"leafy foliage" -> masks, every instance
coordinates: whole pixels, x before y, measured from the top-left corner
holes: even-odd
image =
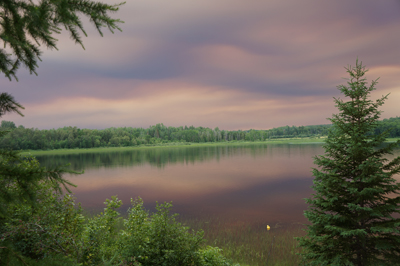
[[[104,262],[108,262],[112,263],[116,258],[120,259],[118,247],[119,232],[116,232],[116,226],[119,219],[121,219],[116,209],[120,207],[123,203],[114,195],[111,200],[107,199],[104,203],[107,206],[101,214],[93,218],[89,219],[85,226],[85,230],[83,236],[83,240],[85,244],[84,249],[83,260],[85,265],[99,265]]]
[[[262,141],[268,139],[272,139],[288,137],[305,137],[326,135],[330,127],[329,125],[322,125],[302,127],[285,127],[266,130],[231,131],[198,127],[167,127],[162,124],[157,124],[146,129],[126,127],[122,128],[109,128],[102,130],[80,129],[76,127],[66,127],[57,129],[45,130],[41,130],[20,126],[14,129],[4,138],[0,142],[0,147],[18,150],[38,150],[74,148],[113,147],[126,146],[149,145],[173,142],[213,142],[236,141],[246,140],[247,141]]]
[[[37,259],[42,259],[52,254],[58,254],[66,256],[74,254],[74,257],[80,257],[81,243],[74,242],[83,233],[84,218],[81,213],[81,208],[75,209],[74,198],[68,194],[61,198],[59,194],[55,193],[53,187],[48,183],[41,183],[37,191],[38,193],[38,205],[34,207],[24,204],[14,204],[9,206],[11,214],[6,221],[1,239],[11,241],[13,246],[18,252],[26,257]]]
[[[338,87],[343,94],[350,99],[346,102],[340,99],[334,99],[340,112],[330,119],[333,124],[333,130],[329,133],[325,146],[325,155],[315,157],[315,163],[321,169],[313,169],[315,195],[305,201],[310,205],[305,215],[312,224],[308,226],[308,237],[300,238],[300,244],[305,250],[302,255],[307,265],[399,265],[400,257],[400,219],[394,218],[394,214],[400,213],[400,184],[392,177],[400,172],[400,156],[390,161],[386,157],[399,143],[384,144],[388,131],[376,135],[372,134],[377,126],[380,113],[378,109],[387,100],[387,95],[375,101],[369,99],[370,93],[375,90],[376,80],[368,87],[364,75],[367,70],[357,59],[356,66],[346,68],[350,78],[347,86],[342,85]]]
[[[202,249],[199,251],[201,260],[201,265],[208,266],[239,266],[239,264],[234,264],[234,265],[221,255],[222,250],[220,248],[216,247],[207,246],[206,248]]]
[[[392,137],[392,138],[396,137],[400,137],[400,117],[394,117],[387,119],[382,119],[384,120],[378,122],[378,124],[373,133],[374,134],[380,134],[384,132],[388,132],[388,137]]]
[[[52,193],[61,193],[62,187],[68,191],[67,185],[74,185],[62,177],[66,173],[77,173],[62,167],[57,167],[53,169],[48,169],[41,167],[36,159],[32,157],[21,157],[17,152],[10,150],[0,150],[0,260],[3,265],[49,265],[50,261],[54,265],[63,265],[70,262],[69,258],[56,253],[52,256],[43,257],[42,251],[48,248],[65,250],[63,243],[56,241],[57,245],[51,246],[46,241],[49,237],[56,240],[59,233],[56,229],[63,223],[59,221],[56,226],[47,227],[48,222],[41,226],[39,221],[43,221],[41,217],[48,217],[47,212],[43,215],[36,216],[40,213],[41,207],[49,205],[47,204],[42,204],[51,199],[55,199],[54,195],[49,193],[42,189],[42,185],[47,185]],[[15,112],[22,115],[19,109],[24,109],[20,104],[16,102],[12,96],[5,93],[0,94],[0,116],[10,112]],[[15,128],[14,123],[1,123],[6,129]],[[0,138],[4,138],[9,132],[9,130],[4,130],[0,132]],[[68,208],[60,211],[62,212],[53,213],[59,215],[68,214]],[[53,208],[61,207],[64,205],[54,204]],[[69,213],[76,209],[69,207]],[[39,258],[42,259],[40,263],[35,260]],[[65,224],[64,229],[69,227]]]
[[[80,129],[76,127],[66,127],[48,130],[42,130],[20,126],[11,128],[7,126],[11,121],[2,121],[2,125],[0,129],[10,129],[11,133],[0,140],[0,147],[18,150],[37,150],[82,148],[109,147],[148,145],[173,142],[214,142],[237,141],[245,140],[248,141],[262,141],[268,139],[275,139],[291,137],[307,137],[326,136],[331,128],[331,125],[320,125],[292,127],[280,127],[267,130],[230,131],[200,127],[167,127],[162,124],[157,124],[146,129],[142,128],[123,127],[119,128],[109,128],[102,130]],[[379,134],[385,131],[389,133],[388,137],[400,137],[400,118],[396,117],[377,122],[376,129],[368,134]]]
[[[9,204],[20,204],[37,205],[38,188],[41,181],[46,180],[51,183],[53,187],[56,191],[61,192],[62,187],[69,191],[68,185],[75,186],[67,180],[63,178],[63,174],[67,173],[78,174],[78,173],[67,169],[62,166],[57,167],[53,169],[46,169],[45,167],[41,167],[36,159],[32,157],[20,157],[17,152],[0,150],[0,222],[9,215],[7,208]]]
[[[60,198],[60,194],[55,192],[53,184],[49,182],[41,182],[37,188],[36,205],[32,205],[21,203],[8,204],[8,216],[4,221],[0,230],[0,246],[7,247],[0,254],[1,261],[10,261],[10,265],[14,265],[17,261],[22,265],[71,265],[73,259],[80,256],[82,243],[77,241],[83,230],[84,220],[80,208],[76,209],[74,205],[74,198],[68,194]]]
[[[123,204],[116,196],[106,200],[104,212],[92,218],[87,219],[83,216],[81,207],[76,208],[74,197],[68,194],[62,196],[54,190],[52,182],[43,182],[38,185],[37,194],[38,204],[34,206],[17,203],[8,205],[9,215],[0,229],[0,260],[8,265],[153,265],[187,265],[212,266],[217,265],[228,266],[233,265],[220,254],[221,249],[210,247],[203,247],[203,232],[190,232],[188,228],[175,221],[176,214],[170,215],[172,205],[168,203],[157,205],[157,213],[150,214],[143,207],[143,202],[140,198],[132,202],[132,206],[128,212],[128,218],[123,221],[123,230],[116,230],[122,219],[116,210]]]
[[[200,257],[198,251],[203,240],[203,232],[201,231],[196,233],[188,231],[188,228],[175,221],[176,215],[170,215],[170,208],[173,206],[169,203],[157,205],[157,212],[151,215],[143,208],[143,202],[140,198],[132,203],[132,207],[128,212],[128,218],[125,222],[126,230],[123,231],[123,238],[121,245],[123,257],[127,259],[133,257],[143,265],[168,265],[172,266],[187,265],[200,265]]]

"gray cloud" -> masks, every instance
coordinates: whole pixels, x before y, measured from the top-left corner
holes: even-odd
[[[89,38],[84,39],[86,51],[74,45],[65,34],[60,36],[60,52],[44,51],[43,61],[39,65],[39,77],[29,75],[24,69],[19,72],[20,82],[10,82],[4,78],[0,80],[2,91],[11,92],[22,104],[42,104],[64,98],[72,100],[77,97],[113,100],[143,97],[169,90],[179,96],[169,82],[173,81],[187,84],[188,90],[195,86],[197,90],[231,90],[237,93],[247,94],[249,99],[273,99],[281,102],[289,97],[320,97],[327,99],[338,95],[335,86],[345,83],[341,78],[346,76],[344,65],[354,64],[357,56],[371,69],[388,66],[400,68],[400,54],[398,50],[400,43],[400,5],[398,1],[385,1],[385,5],[378,1],[360,0],[348,1],[344,0],[330,1],[307,0],[301,1],[262,1],[250,0],[192,1],[174,0],[166,2],[159,0],[149,1],[130,1],[115,15],[125,21],[122,33],[111,34],[106,33],[104,38],[99,37],[93,28],[88,28]],[[396,86],[396,75],[382,73],[381,78],[386,88]],[[241,121],[236,121],[231,124],[239,125]],[[143,87],[143,83],[155,84]],[[219,124],[213,120],[209,124]],[[378,78],[372,75],[369,79]],[[198,119],[202,121],[200,113]]]

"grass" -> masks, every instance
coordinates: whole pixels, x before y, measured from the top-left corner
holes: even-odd
[[[204,146],[224,146],[228,145],[233,146],[248,145],[271,144],[304,144],[323,143],[324,136],[319,138],[290,138],[274,139],[262,141],[238,141],[202,143],[175,142],[173,143],[162,143],[154,145],[144,145],[124,147],[108,147],[88,148],[78,149],[80,148],[70,149],[39,150],[34,150],[22,151],[20,155],[45,155],[68,154],[91,153],[102,153],[107,152],[122,151],[142,149],[169,148],[195,147]]]
[[[205,245],[213,246],[222,249],[222,254],[230,260],[243,266],[284,266],[299,265],[300,261],[300,257],[295,253],[299,253],[302,249],[297,246],[298,242],[293,238],[305,235],[305,226],[298,223],[278,223],[269,224],[271,228],[269,231],[265,222],[256,222],[250,223],[236,220],[222,219],[215,217],[191,218],[182,216],[178,216],[177,221],[195,231],[204,230]],[[125,229],[121,218],[127,219],[127,215],[124,212],[118,220],[116,226],[117,231]],[[89,211],[84,209],[83,213],[86,218],[93,218],[100,212],[96,211]]]
[[[233,261],[238,263],[242,266],[247,265],[251,266],[262,265],[299,265],[300,257],[295,254],[302,250],[297,246],[297,241],[293,238],[305,235],[304,229],[304,225],[296,224],[282,224],[280,223],[270,224],[271,228],[268,232],[265,223],[254,224],[252,225],[236,221],[223,221],[216,218],[211,218],[206,220],[192,219],[182,219],[181,222],[195,230],[204,230],[205,234],[206,244],[212,246],[216,246],[222,249],[224,256]]]
[[[217,142],[198,143],[182,142],[165,143],[161,143],[154,145],[144,145],[124,147],[109,147],[87,148],[64,149],[44,150],[34,150],[22,151],[20,155],[46,155],[69,154],[92,153],[99,153],[121,151],[137,150],[144,149],[167,148],[180,148],[184,147],[217,146],[227,146],[225,145],[233,146],[248,145],[271,144],[320,144],[324,143],[325,136],[314,138],[289,138],[273,139],[262,141],[239,141]],[[386,142],[397,142],[400,138],[388,138]]]

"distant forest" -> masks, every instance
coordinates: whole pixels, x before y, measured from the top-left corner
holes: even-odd
[[[0,130],[8,130],[11,132],[1,139],[0,144],[0,148],[10,148],[16,150],[40,150],[63,149],[105,147],[134,146],[141,145],[155,145],[164,143],[179,142],[186,142],[203,143],[207,142],[246,141],[262,141],[270,139],[301,137],[313,137],[326,136],[332,125],[290,126],[279,127],[267,130],[254,130],[252,129],[244,131],[240,130],[234,131],[221,130],[217,127],[213,129],[201,127],[186,126],[182,127],[167,127],[161,123],[150,127],[146,129],[142,128],[123,127],[115,128],[109,128],[101,130],[93,129],[80,129],[76,127],[68,127],[46,130],[42,130],[31,128],[26,128],[21,125],[17,127],[14,122],[2,120]],[[379,124],[374,133],[377,134],[389,129],[389,137],[400,137],[400,116],[379,121]]]

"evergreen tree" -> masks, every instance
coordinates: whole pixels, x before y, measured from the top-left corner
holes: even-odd
[[[0,49],[0,69],[10,80],[13,76],[17,81],[16,72],[21,64],[29,69],[30,73],[36,73],[37,61],[40,58],[41,52],[38,47],[42,44],[51,49],[57,49],[56,45],[57,40],[53,35],[60,33],[63,27],[69,32],[71,39],[84,48],[79,31],[87,36],[82,24],[79,14],[88,17],[102,37],[102,27],[107,27],[112,33],[114,29],[122,30],[116,25],[123,22],[118,19],[112,19],[109,15],[110,12],[116,12],[122,3],[114,5],[110,5],[89,0],[43,0],[39,1],[23,0],[0,0],[0,38],[3,43],[4,48],[9,48],[12,52],[11,54],[4,49]]]
[[[13,96],[7,93],[1,93],[0,96],[0,117],[4,115],[5,113],[10,112],[14,112],[22,116],[24,116],[23,115],[19,109],[24,109],[24,107],[19,103],[15,100]]]
[[[39,188],[43,182],[48,182],[56,193],[61,194],[63,186],[69,192],[68,185],[75,186],[63,177],[64,173],[78,174],[64,167],[66,166],[61,166],[51,169],[42,168],[34,157],[22,157],[16,151],[10,150],[0,149],[0,262],[6,265],[20,265],[16,262],[21,262],[22,265],[28,265],[25,258],[16,251],[12,241],[4,236],[7,232],[5,225],[11,220],[10,217],[14,211],[12,206],[30,206],[36,208]],[[10,95],[4,92],[0,96],[0,117],[6,113],[15,112],[23,116],[20,110],[25,108],[20,104]],[[0,139],[10,131],[6,130],[0,130]]]
[[[350,100],[346,101],[334,98],[339,114],[334,114],[330,120],[333,124],[333,128],[330,132],[326,141],[324,155],[315,157],[315,163],[320,169],[313,169],[315,194],[305,201],[310,205],[304,214],[311,223],[307,230],[307,236],[298,239],[300,244],[303,248],[302,256],[306,265],[400,265],[400,219],[394,217],[400,210],[400,199],[399,194],[400,184],[392,177],[400,172],[400,156],[390,161],[386,158],[399,143],[384,143],[389,132],[376,135],[371,133],[376,128],[381,111],[377,109],[382,106],[388,95],[374,101],[369,99],[370,93],[374,90],[378,80],[374,80],[368,87],[364,76],[367,71],[357,59],[355,68],[350,66],[345,69],[350,76],[347,86],[341,85],[337,88]]]
[[[37,60],[41,54],[39,47],[42,44],[49,48],[57,49],[56,44],[57,40],[53,34],[62,32],[60,26],[65,28],[70,34],[71,39],[84,47],[78,30],[86,36],[81,19],[79,15],[87,16],[102,36],[102,27],[107,27],[112,33],[114,29],[122,30],[116,25],[123,22],[118,19],[113,19],[109,16],[109,12],[116,12],[121,4],[110,5],[88,0],[43,0],[39,1],[23,0],[0,0],[0,40],[4,43],[3,47],[11,49],[11,54],[4,49],[0,49],[0,69],[10,80],[13,76],[17,81],[16,72],[21,64],[27,67],[31,72],[36,74]],[[66,172],[73,173],[64,168],[46,169],[28,159],[23,158],[15,151],[0,150],[0,227],[3,218],[7,217],[6,209],[11,202],[26,202],[34,205],[35,199],[35,188],[38,182],[45,180],[49,180],[53,182],[56,190],[61,192],[60,185],[72,185],[61,176]],[[20,110],[25,108],[8,93],[0,93],[0,117],[7,113],[14,112],[23,116]],[[1,139],[9,131],[0,131]]]
[[[62,177],[63,174],[68,173],[77,173],[62,167],[57,167],[53,169],[46,169],[45,167],[41,167],[33,157],[23,157],[18,154],[18,152],[11,150],[0,149],[0,233],[2,224],[8,216],[7,214],[8,206],[15,203],[35,205],[36,193],[36,189],[39,182],[46,180],[52,182],[56,191],[61,192],[60,184],[69,191],[67,185],[74,185]],[[15,112],[22,116],[23,116],[20,110],[25,108],[20,104],[10,95],[6,93],[2,93],[0,96],[0,117],[6,113]],[[4,137],[10,130],[0,130],[0,138]]]
[[[113,19],[109,16],[109,12],[115,12],[122,3],[115,5],[109,5],[89,0],[43,0],[39,1],[23,0],[0,0],[0,39],[5,49],[0,49],[0,72],[4,73],[7,78],[18,80],[15,73],[21,65],[27,67],[31,73],[36,74],[37,62],[40,58],[41,53],[39,46],[44,45],[48,48],[57,49],[56,44],[57,40],[53,34],[60,33],[63,26],[69,33],[72,40],[84,47],[80,35],[79,30],[86,36],[81,19],[79,15],[87,16],[102,36],[102,27],[107,27],[112,33],[114,29],[122,30],[116,24],[123,22],[118,19]],[[10,210],[13,205],[36,207],[37,201],[38,187],[44,182],[49,182],[57,193],[62,193],[62,186],[69,192],[67,185],[74,185],[62,177],[66,173],[77,173],[62,167],[47,169],[41,166],[33,157],[22,157],[16,151],[0,149],[0,262],[9,265],[9,260],[16,259],[27,265],[22,258],[14,248],[12,240],[8,239],[4,236],[6,220],[10,218]],[[9,93],[1,93],[0,98],[0,117],[7,113],[15,112],[22,116],[20,109],[25,109]],[[0,133],[1,139],[9,132],[3,129]]]

